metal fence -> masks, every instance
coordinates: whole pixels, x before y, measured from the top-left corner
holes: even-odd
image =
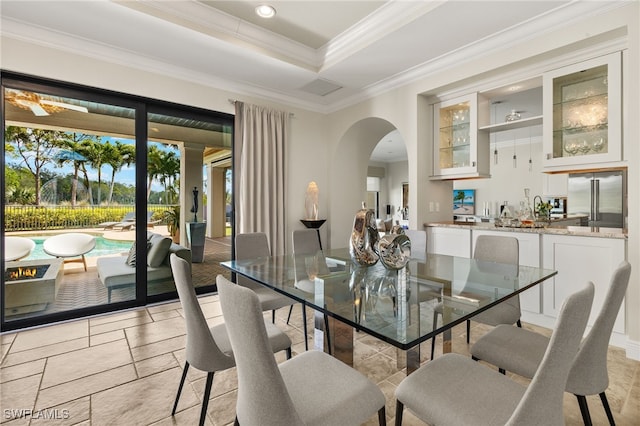
[[[46,230],[83,228],[99,227],[100,223],[121,221],[126,214],[135,211],[135,205],[107,206],[44,206],[22,205],[4,205],[5,220],[4,227],[5,231]],[[150,205],[147,210],[153,212],[152,220],[161,220],[160,224],[166,224],[163,212],[174,206],[168,205]]]

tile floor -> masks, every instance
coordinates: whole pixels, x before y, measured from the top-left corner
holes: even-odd
[[[0,422],[7,425],[188,425],[197,424],[206,375],[191,368],[175,418],[170,415],[184,360],[185,328],[180,305],[177,301],[169,303],[2,335],[2,357],[0,381],[2,415]],[[640,362],[626,359],[623,350],[611,347],[609,353],[610,386],[607,393],[618,425],[638,425],[640,417]],[[394,348],[361,332],[355,339],[355,367],[376,382],[386,395],[388,424],[392,424],[395,409],[394,390],[405,374],[397,369]],[[235,368],[215,375],[207,421],[207,425],[228,425],[233,423],[237,388]],[[294,354],[304,350],[300,310],[297,304],[289,326],[285,322],[288,309],[280,309],[276,321],[292,337]],[[200,299],[205,315],[212,325],[223,321],[217,295],[209,295]],[[582,425],[576,398],[565,393],[564,407],[566,424]],[[588,398],[595,425],[607,424],[598,396]],[[464,324],[454,329],[453,351],[468,354],[464,336]],[[423,423],[405,411],[404,425],[418,425]],[[475,325],[472,330],[472,339],[485,331],[483,325]],[[366,425],[377,425],[377,417],[372,417]],[[429,354],[430,344],[427,340],[423,352]],[[285,359],[282,353],[277,355],[278,362]],[[525,378],[513,378],[526,384]]]

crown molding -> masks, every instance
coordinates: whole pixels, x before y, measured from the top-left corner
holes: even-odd
[[[31,44],[125,67],[132,68],[169,77],[244,96],[258,98],[285,105],[320,113],[327,113],[327,106],[293,97],[289,95],[245,82],[237,82],[202,73],[177,65],[155,60],[142,56],[138,53],[105,45],[101,45],[89,40],[82,39],[62,33],[3,18],[1,32],[2,36]]]
[[[114,4],[131,9],[216,38],[221,40],[253,51],[315,72],[319,70],[321,63],[317,51],[302,44],[208,6],[195,0],[181,1],[160,1],[132,2],[128,0],[112,0]]]
[[[439,1],[420,2],[406,1],[392,1],[386,3],[362,20],[329,42],[318,50],[318,54],[322,57],[322,68],[327,69],[368,46],[372,43],[401,28],[408,23],[436,8],[447,1]]]
[[[379,39],[443,4],[446,0],[425,2],[403,1],[392,1],[385,4],[368,16],[317,50],[250,23],[194,0],[171,2],[158,1],[136,2],[125,0],[112,0],[112,3],[200,32],[285,62],[317,72],[336,64]]]
[[[525,23],[504,30],[459,49],[419,65],[364,88],[357,94],[334,103],[330,107],[330,112],[335,112],[398,88],[425,79],[450,69],[459,68],[465,64],[498,52],[514,48],[526,41],[571,25],[586,18],[596,16],[629,5],[629,0],[606,2],[591,2],[573,1],[547,13],[531,19]],[[532,75],[531,67],[526,73],[527,77],[516,77],[513,81],[521,81],[551,69],[584,59],[587,53],[596,56],[626,47],[626,42],[618,38],[604,43],[595,48],[591,47],[568,53],[559,58],[551,59],[537,63]],[[472,87],[457,88],[441,94],[447,97],[467,93]],[[474,82],[475,92],[478,82]]]
[[[509,49],[515,49],[523,42],[594,16],[628,5],[628,1],[609,2],[571,2],[545,15],[532,19],[524,24],[508,29],[450,53],[369,86],[355,94],[334,102],[324,98],[316,100],[303,99],[288,92],[278,91],[246,82],[233,81],[202,73],[173,64],[142,56],[138,53],[71,36],[65,33],[41,28],[31,24],[2,17],[0,32],[2,36],[103,61],[188,81],[221,90],[323,114],[332,113],[392,90],[419,81],[425,81],[429,76],[442,73],[488,55]],[[524,80],[545,67],[549,69],[552,64],[574,60],[585,56],[584,52],[576,51],[531,67],[513,74],[514,81]],[[362,22],[335,39],[336,46],[325,46],[335,51],[327,56],[342,54],[336,44],[344,43],[358,31],[364,31],[369,24]],[[603,47],[589,48],[589,54],[602,50],[624,47],[619,39],[611,41]],[[405,12],[412,16],[428,11],[422,2],[398,2],[403,3],[421,3],[423,8],[406,6]],[[185,2],[152,2],[154,6],[165,3],[200,8],[205,6],[193,1]],[[371,19],[376,20],[390,13],[400,13],[393,6],[389,6]],[[228,29],[232,26],[231,21],[225,19],[222,25]],[[400,25],[403,19],[407,22],[408,16],[398,18],[395,25]],[[161,10],[157,8],[155,16],[160,17]],[[207,19],[196,13],[199,21]],[[138,4],[150,2],[130,2]],[[184,14],[187,9],[181,9]],[[390,24],[387,30],[394,25]]]

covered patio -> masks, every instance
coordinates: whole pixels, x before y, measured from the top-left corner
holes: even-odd
[[[65,263],[59,266],[60,270],[57,274],[55,296],[52,301],[42,305],[35,312],[22,312],[18,309],[5,309],[5,316],[10,320],[14,320],[89,307],[108,304],[108,294],[107,289],[98,276],[97,263],[101,257],[127,256],[128,250],[120,252],[106,255],[92,256],[91,252],[86,254],[86,272],[82,262]],[[231,237],[205,238],[204,262],[192,264],[194,286],[199,287],[212,285],[216,274],[222,274],[230,278],[230,273],[218,263],[230,259],[231,247]],[[89,228],[72,231],[101,236],[106,240],[128,242],[132,244],[135,238],[135,230],[122,231],[110,229]],[[135,286],[113,290],[111,303],[135,299]],[[148,287],[149,294],[159,294],[176,290],[171,283],[151,283]],[[167,227],[162,225],[153,227],[152,231],[161,235],[168,236]],[[59,235],[66,231],[39,231],[38,236]],[[21,232],[11,235],[27,237],[34,234]],[[34,259],[29,261],[16,261],[17,265],[37,262]],[[41,261],[48,261],[55,260],[55,256]]]

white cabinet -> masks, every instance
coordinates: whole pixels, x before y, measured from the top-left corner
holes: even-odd
[[[568,174],[550,174],[546,173],[542,174],[543,178],[543,186],[542,195],[550,197],[566,197],[568,192]]]
[[[440,227],[427,227],[427,252],[431,253],[455,256],[470,258],[471,254],[471,231],[468,229]]]
[[[543,313],[553,317],[557,316],[564,300],[571,294],[580,289],[589,281],[595,282],[595,294],[588,325],[592,325],[604,302],[613,272],[625,258],[625,239],[583,237],[547,234],[542,237],[543,268],[558,270],[557,275],[543,283]],[[614,325],[614,332],[625,333],[625,310],[623,302]]]
[[[479,235],[505,236],[517,238],[519,247],[519,264],[527,266],[540,267],[540,235],[536,233],[508,232],[484,230],[472,230],[472,247],[475,247],[475,243]],[[542,313],[542,293],[540,284],[520,293],[521,309],[530,312],[538,314]]]
[[[432,179],[452,179],[490,176],[489,166],[489,140],[487,132],[478,132],[479,125],[484,124],[488,121],[488,109],[484,98],[476,93],[433,105],[434,121]]]
[[[543,75],[543,169],[549,171],[570,170],[583,169],[591,165],[602,167],[602,163],[620,162],[622,158],[622,140],[621,117],[622,104],[621,91],[622,85],[621,64],[622,60],[620,52],[614,53],[548,72]]]

